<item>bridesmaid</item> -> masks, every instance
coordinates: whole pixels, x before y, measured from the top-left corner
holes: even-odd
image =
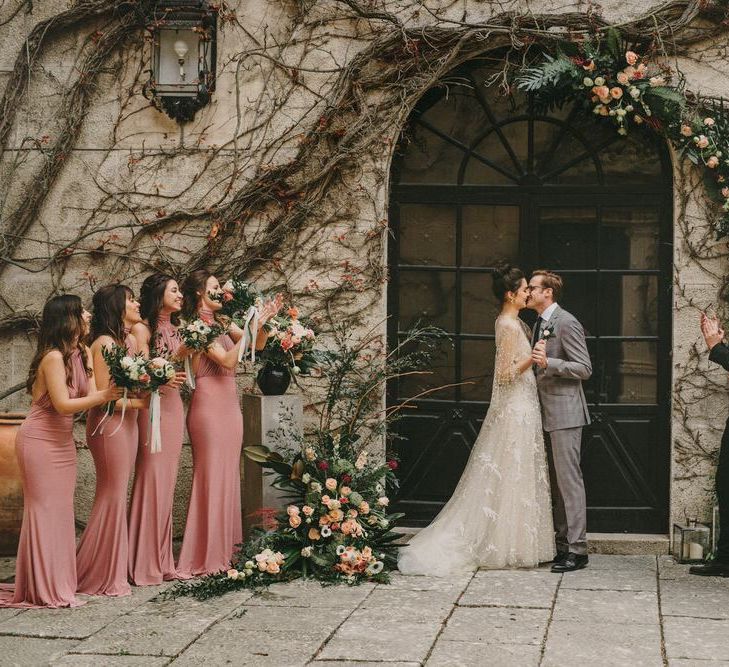
[[[186,378],[184,372],[179,372],[173,380],[161,389],[161,452],[151,453],[147,441],[149,413],[146,409],[139,410],[139,441],[129,518],[129,550],[128,575],[134,585],[160,585],[163,581],[177,579],[172,550],[172,512],[176,480],[184,432],[184,410],[179,388]],[[176,281],[168,275],[156,273],[145,278],[140,291],[140,311],[144,321],[134,325],[132,331],[142,353],[169,356],[183,352],[177,331],[182,301],[182,294]]]
[[[63,295],[51,298],[44,307],[36,352],[30,367],[27,388],[32,397],[31,409],[17,435],[16,451],[21,471],[24,493],[24,512],[16,565],[15,585],[0,586],[0,606],[25,607],[71,607],[83,604],[76,596],[77,586],[74,510],[73,502],[76,477],[76,450],[72,432],[74,414],[118,399],[123,392],[114,386],[98,392],[88,361],[88,350],[82,341],[88,332],[89,313],[83,309],[80,297],[73,295]]]
[[[92,408],[87,419],[87,442],[95,463],[96,473],[96,493],[89,521],[77,549],[78,592],[92,595],[124,596],[132,593],[127,578],[128,556],[127,497],[128,485],[134,466],[138,445],[137,409],[147,407],[148,399],[132,398],[127,401],[123,422],[121,420],[122,400],[115,403],[115,415],[104,423],[102,434],[97,428],[106,411],[102,408]],[[109,370],[101,351],[114,345],[124,346],[131,355],[139,352],[136,340],[130,333],[132,326],[141,321],[139,304],[128,287],[116,284],[100,288],[93,296],[93,315],[91,323],[91,355],[97,388],[107,388],[110,383]]]
[[[193,363],[196,385],[187,415],[187,426],[191,441],[193,460],[193,474],[192,489],[182,547],[177,567],[178,576],[185,578],[217,572],[228,568],[235,546],[242,542],[242,524],[240,494],[240,460],[243,432],[243,422],[237,392],[235,377],[243,331],[232,323],[227,334],[220,336],[205,353],[196,354]],[[222,291],[218,280],[206,270],[198,270],[191,274],[182,285],[184,297],[183,316],[189,321],[199,318],[212,324],[222,306]],[[276,302],[267,302],[262,309],[256,347],[262,350],[267,336],[262,327],[277,311],[280,304],[278,298]]]

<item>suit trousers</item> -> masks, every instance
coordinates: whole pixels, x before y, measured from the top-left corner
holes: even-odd
[[[547,445],[552,493],[553,515],[556,537],[556,547],[558,552],[570,552],[580,555],[587,554],[586,523],[586,498],[582,472],[580,465],[581,451],[582,427],[561,429],[545,433],[545,441]]]
[[[729,420],[728,420],[722,437],[720,450],[718,467],[716,473],[716,490],[719,509],[719,518],[720,526],[719,537],[715,559],[724,564],[729,564]]]

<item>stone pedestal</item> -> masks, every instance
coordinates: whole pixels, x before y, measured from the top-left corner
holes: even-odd
[[[303,430],[303,405],[301,397],[293,395],[269,396],[254,394],[243,394],[241,398],[242,411],[244,420],[244,435],[243,446],[264,445],[275,452],[283,443],[277,441],[272,433],[281,428],[301,434]],[[280,510],[284,505],[283,492],[271,486],[273,476],[264,474],[269,471],[264,469],[257,463],[249,459],[244,453],[241,460],[241,501],[243,514],[244,534],[247,537],[252,527],[260,526],[267,512]]]

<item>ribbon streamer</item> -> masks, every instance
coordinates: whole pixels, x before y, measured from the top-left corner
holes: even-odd
[[[118,432],[122,425],[124,420],[127,403],[128,397],[128,390],[125,386],[123,393],[122,400],[121,398],[122,404],[122,409],[119,422],[117,426],[112,433],[109,434],[109,436],[113,436]],[[102,431],[103,434],[103,428]]]
[[[243,339],[239,350],[238,363],[242,361],[246,354],[248,347],[250,344],[251,358],[252,363],[255,363],[256,341],[259,325],[259,311],[255,306],[251,306],[247,312],[243,326]]]
[[[154,390],[151,394],[149,413],[149,434],[147,443],[150,447],[150,453],[157,453],[161,451],[161,400],[159,390]]]
[[[114,412],[114,402],[110,402],[105,405],[105,411],[103,417],[100,419],[91,435],[93,436],[96,435],[97,431],[101,434],[103,434],[104,430],[103,426],[106,421],[110,419]]]
[[[195,378],[192,366],[191,360],[191,356],[189,355],[184,358],[184,368],[186,375],[186,381],[188,385],[191,389],[195,389],[196,385],[195,382]]]

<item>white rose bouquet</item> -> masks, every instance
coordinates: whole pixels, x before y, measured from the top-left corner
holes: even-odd
[[[224,327],[219,322],[208,323],[199,318],[188,322],[183,322],[178,331],[184,345],[189,349],[199,352],[203,352],[209,349],[213,342],[221,335],[225,333]],[[195,384],[194,374],[192,369],[190,356],[186,356],[184,362],[185,371],[188,385],[194,390]]]

